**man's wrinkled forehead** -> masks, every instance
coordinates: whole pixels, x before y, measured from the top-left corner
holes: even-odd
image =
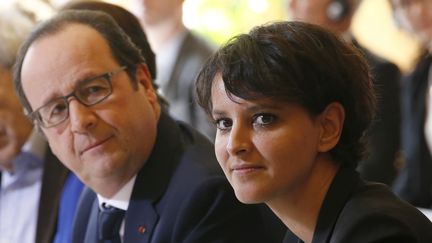
[[[47,67],[47,68],[52,67],[54,70],[60,61],[77,55],[81,58],[85,59],[89,57],[102,49],[108,53],[111,53],[110,47],[103,36],[96,30],[90,26],[79,23],[71,23],[66,25],[60,30],[41,36],[31,43],[23,59],[23,66],[21,75],[23,75],[23,71],[29,62],[33,60],[33,63],[47,62],[51,61]]]
[[[108,45],[103,37],[95,30],[87,25],[79,24],[70,24],[61,30],[46,36],[40,38],[31,44],[24,58],[21,73],[22,81],[22,85],[27,98],[33,95],[28,92],[36,92],[30,87],[39,86],[45,87],[46,92],[57,90],[51,94],[44,93],[42,97],[37,98],[43,100],[34,104],[30,98],[29,100],[32,107],[39,106],[55,96],[62,95],[63,91],[70,90],[79,79],[86,75],[94,75],[90,72],[103,71],[96,68],[106,65],[115,65]],[[55,87],[50,86],[55,85]]]

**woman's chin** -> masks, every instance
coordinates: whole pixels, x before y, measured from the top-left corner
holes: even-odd
[[[262,194],[255,191],[253,191],[235,190],[235,194],[238,200],[243,203],[246,204],[254,204],[261,203],[265,202],[265,198]]]

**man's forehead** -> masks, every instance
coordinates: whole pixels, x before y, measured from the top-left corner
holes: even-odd
[[[45,35],[33,42],[30,46],[23,60],[23,68],[24,70],[27,62],[33,63],[35,62],[39,63],[44,62],[49,66],[55,67],[62,61],[67,61],[71,58],[76,58],[85,59],[96,55],[101,57],[105,55],[111,55],[110,47],[106,41],[100,33],[88,25],[77,23],[72,23],[64,26],[58,31],[54,33]]]
[[[40,92],[42,90],[43,95],[37,95],[38,105],[47,101],[56,96],[61,95],[65,92],[73,87],[75,83],[82,79],[102,71],[109,67],[115,66],[115,61],[112,57],[108,44],[99,32],[88,26],[83,24],[68,24],[59,31],[45,36],[32,43],[29,48],[24,59],[21,73],[23,88],[30,101],[32,96],[29,92]],[[38,91],[33,88],[36,86]]]

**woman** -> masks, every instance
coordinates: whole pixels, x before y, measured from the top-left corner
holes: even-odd
[[[320,27],[300,22],[281,22],[255,28],[248,34],[239,35],[231,40],[209,59],[197,78],[198,101],[215,122],[217,129],[215,148],[217,159],[234,189],[237,197],[242,203],[256,203],[265,202],[293,233],[303,242],[363,243],[368,242],[432,242],[432,225],[421,213],[392,194],[385,185],[363,182],[355,171],[357,163],[363,156],[365,148],[362,138],[365,131],[373,119],[376,102],[367,64],[357,51]]]

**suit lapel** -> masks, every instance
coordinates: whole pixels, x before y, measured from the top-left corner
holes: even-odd
[[[97,223],[99,210],[99,206],[97,198],[96,197],[93,201],[91,208],[90,216],[89,217],[87,226],[86,230],[84,243],[93,243],[98,242],[98,238],[97,233],[98,232]]]
[[[97,203],[97,198],[95,193],[89,188],[85,187],[82,192],[79,200],[77,205],[77,209],[73,223],[72,234],[72,242],[77,243],[83,243],[87,233],[87,231],[90,226],[88,225],[94,222],[90,222],[92,213],[95,207],[95,203]]]
[[[48,147],[45,157],[43,177],[38,214],[36,237],[36,242],[41,243],[50,243],[53,239],[55,231],[57,219],[59,203],[60,201],[62,189],[67,177],[68,171],[51,152]]]
[[[162,113],[159,121],[157,139],[151,155],[137,176],[128,209],[126,215],[125,235],[124,242],[138,242],[143,243],[150,242],[156,227],[159,217],[159,213],[156,207],[158,201],[165,192],[171,177],[177,166],[181,152],[183,149],[183,143],[177,139],[171,138],[178,138],[182,136],[176,123],[170,118],[166,114]]]

